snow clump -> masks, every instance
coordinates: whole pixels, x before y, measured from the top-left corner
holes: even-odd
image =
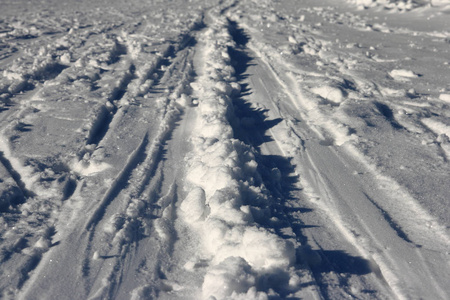
[[[390,72],[389,73],[390,76],[396,80],[400,81],[404,81],[409,79],[410,78],[415,78],[419,77],[419,76],[410,70],[400,69],[395,69]]]

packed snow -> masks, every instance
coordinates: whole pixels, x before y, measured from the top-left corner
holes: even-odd
[[[4,1],[0,5],[0,298],[5,299],[442,299],[450,299],[450,164],[450,0],[220,0],[40,1]]]

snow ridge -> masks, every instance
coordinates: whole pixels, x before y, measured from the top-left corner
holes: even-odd
[[[295,262],[295,251],[293,243],[278,236],[270,229],[258,224],[258,214],[270,219],[270,195],[261,182],[253,149],[241,141],[234,138],[230,120],[234,115],[230,95],[239,91],[236,83],[227,48],[235,46],[228,29],[228,21],[222,16],[213,16],[214,22],[202,34],[200,38],[203,42],[197,55],[204,58],[196,68],[199,78],[191,84],[194,98],[198,99],[198,115],[192,141],[193,149],[188,156],[187,179],[189,183],[187,196],[182,203],[180,208],[185,219],[201,236],[206,255],[211,261],[205,276],[202,289],[204,298],[214,297],[218,299],[267,299],[269,291],[258,291],[258,282],[265,281],[266,285],[273,289],[271,293],[292,291],[296,289],[295,273],[291,268]],[[274,276],[285,278],[274,283],[269,280]],[[196,262],[191,262],[189,266],[194,267]]]

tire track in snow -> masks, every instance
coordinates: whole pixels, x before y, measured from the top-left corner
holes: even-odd
[[[141,64],[137,61],[138,57],[136,46],[133,43],[133,36],[139,36],[139,31],[124,37],[122,42],[115,41],[118,49],[114,51],[114,56],[111,60],[114,64],[119,65],[121,61],[125,63],[127,71],[125,71],[121,78],[117,80],[115,86],[112,91],[108,92],[107,100],[109,105],[102,107],[96,119],[92,121],[92,126],[88,135],[86,145],[90,144],[99,145],[110,129],[114,132],[114,128],[109,128],[119,122],[118,118],[123,114],[123,110],[127,108],[127,105],[136,101],[135,99],[158,86],[163,76],[168,76],[169,72],[164,69],[170,66],[170,61],[176,57],[178,53],[189,47],[194,39],[191,35],[203,27],[202,20],[191,27],[188,33],[182,35],[177,43],[172,43],[167,45],[160,56],[151,65]]]
[[[113,184],[112,189],[112,193],[108,193],[98,208],[87,223],[86,228],[94,234],[94,238],[98,234],[97,225],[104,228],[105,226],[104,219],[108,224],[108,219],[114,218],[116,214],[122,211],[127,211],[123,217],[126,221],[114,230],[119,230],[114,240],[118,238],[118,241],[113,241],[113,244],[122,244],[121,239],[126,241],[129,237],[127,235],[127,227],[137,226],[132,222],[139,214],[140,206],[145,205],[142,201],[150,196],[143,194],[148,184],[154,185],[158,186],[163,178],[160,176],[155,177],[160,179],[155,183],[151,183],[162,158],[162,151],[166,142],[170,135],[181,112],[174,100],[171,100],[166,109],[165,116],[158,132],[154,139],[139,151],[145,150],[144,153],[137,153],[126,167],[130,172],[120,174],[120,181]],[[113,203],[119,201],[121,202],[127,198],[131,200],[126,209],[119,207],[123,205]],[[137,210],[138,215],[133,217],[128,217],[130,206],[135,206],[134,210]],[[119,249],[97,250],[101,252],[109,251],[123,253],[119,245]],[[155,216],[158,221],[162,216],[162,212]],[[116,271],[113,269],[110,274],[106,278],[113,275]],[[181,85],[186,86],[187,82],[181,80]],[[100,245],[98,242],[92,241],[92,245]],[[154,191],[150,191],[147,193],[154,193]],[[120,234],[125,235],[120,238]],[[164,207],[160,210],[164,211]],[[128,246],[124,245],[125,249]],[[98,224],[103,223],[103,225]]]
[[[180,164],[181,155],[174,157],[166,155],[173,166],[169,167],[163,158],[165,149],[171,149],[165,143],[171,143],[172,132],[177,129],[176,123],[182,115],[182,107],[176,102],[190,93],[187,87],[191,79],[192,73],[191,66],[192,54],[190,48],[195,44],[191,43],[189,47],[178,52],[173,57],[173,63],[167,66],[164,73],[153,90],[169,89],[172,93],[163,95],[169,98],[165,110],[165,117],[160,127],[160,131],[152,143],[148,146],[146,159],[133,169],[133,173],[137,171],[138,176],[131,175],[127,180],[127,186],[124,192],[130,194],[132,202],[126,210],[126,215],[132,214],[137,216],[127,217],[118,234],[124,235],[122,239],[128,240],[127,226],[132,226],[133,220],[146,223],[139,225],[147,233],[143,235],[138,233],[136,237],[122,246],[121,258],[116,260],[116,268],[109,273],[95,277],[107,279],[108,284],[98,283],[93,285],[92,290],[97,290],[92,297],[108,294],[118,298],[131,292],[138,293],[145,291],[151,294],[170,290],[170,284],[160,278],[165,271],[163,265],[170,260],[174,239],[173,235],[175,230],[173,226],[174,218],[174,204],[177,200],[176,169],[171,169]],[[141,269],[158,270],[162,274],[148,274],[150,278],[145,278],[144,282],[151,279],[154,283],[147,283],[140,287],[136,286],[136,282],[131,282],[128,274],[117,276],[117,270],[124,267]],[[153,258],[149,259],[143,248],[150,248],[154,250]],[[135,254],[128,254],[130,245],[135,248]],[[107,219],[112,214],[107,212],[103,219]],[[182,105],[190,105],[183,98]],[[119,286],[124,282],[124,287],[119,290]],[[100,219],[94,216],[92,220]],[[181,141],[178,136],[176,142]]]
[[[258,49],[258,45],[253,45],[252,50],[256,51],[260,56],[264,58],[265,63],[269,66],[269,70],[271,70],[277,79],[280,84],[286,88],[286,92],[292,90],[293,92],[289,92],[289,95],[293,103],[299,111],[303,111],[303,102],[308,101],[305,97],[304,93],[297,83],[296,76],[294,69],[289,63],[285,62],[279,57],[273,56],[278,58],[277,59],[269,58],[265,52]],[[417,203],[411,203],[411,205],[416,211],[417,209],[416,215],[423,215],[423,219],[429,219],[428,221],[432,222],[432,217],[426,217],[426,212],[422,210],[418,207]],[[364,163],[364,158],[356,153],[357,150],[353,149],[348,149],[351,153],[357,157],[357,159]],[[446,235],[439,231],[437,228],[436,234],[441,236],[447,243],[449,237],[445,238]],[[282,72],[276,68],[274,68],[275,62],[278,62],[282,69],[289,70],[289,71]],[[323,136],[322,135],[319,130],[315,130],[319,136]],[[303,115],[303,118],[308,118],[308,115]],[[372,169],[374,168],[368,165],[368,168]],[[376,169],[371,172],[377,173]],[[291,89],[287,88],[292,85]],[[315,127],[319,127],[316,124]],[[414,201],[411,198],[410,201]],[[376,174],[380,176],[382,175]]]
[[[178,94],[182,93],[189,82],[192,71],[189,62],[191,54],[189,49],[180,48],[178,52],[173,53],[169,49],[167,57],[174,57],[174,63],[168,66],[163,74],[159,75],[160,78],[156,86],[150,87],[151,90],[163,90],[167,89],[169,92],[173,91],[174,95],[164,94],[161,96],[169,98],[164,106],[164,116],[158,132],[152,139],[150,145],[147,134],[133,154],[131,154],[122,172],[119,173],[111,187],[102,201],[98,211],[103,211],[110,201],[114,199],[120,191],[121,187],[129,180],[131,173],[138,165],[147,164],[146,168],[148,171],[144,177],[143,183],[147,182],[154,172],[155,166],[154,164],[158,163],[159,155],[161,148],[173,130],[174,124],[181,112],[175,103],[175,98],[180,96]],[[166,58],[161,58],[155,68],[155,71],[167,65]],[[89,228],[99,219],[96,211],[95,216],[92,216],[91,221],[88,222],[86,227]],[[143,187],[139,187],[137,195],[141,194]],[[128,91],[124,91],[124,97],[128,97]],[[150,159],[153,161],[145,163]]]

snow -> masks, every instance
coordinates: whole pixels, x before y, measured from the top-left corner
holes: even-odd
[[[447,9],[450,4],[448,0],[435,0],[425,1],[403,0],[398,1],[388,0],[346,0],[355,5],[360,9],[365,9],[377,7],[381,7],[385,9],[394,10],[400,12],[410,11],[413,9],[423,6],[437,7],[441,7],[442,10]]]
[[[439,99],[445,102],[449,103],[450,101],[450,94],[440,94]]]
[[[408,80],[408,78],[416,78],[419,76],[410,70],[400,69],[396,69],[389,72],[389,74],[393,79],[401,81],[404,80]]]
[[[323,98],[332,102],[336,104],[343,102],[344,98],[344,96],[342,90],[338,87],[329,86],[325,85],[326,86],[323,86],[311,89],[312,92],[315,93]]]
[[[5,299],[394,299],[448,299],[450,233],[449,178],[450,141],[449,22],[450,0],[361,0],[209,1],[200,0],[60,1],[46,0],[33,3],[21,1],[2,1],[0,29],[0,298]]]

